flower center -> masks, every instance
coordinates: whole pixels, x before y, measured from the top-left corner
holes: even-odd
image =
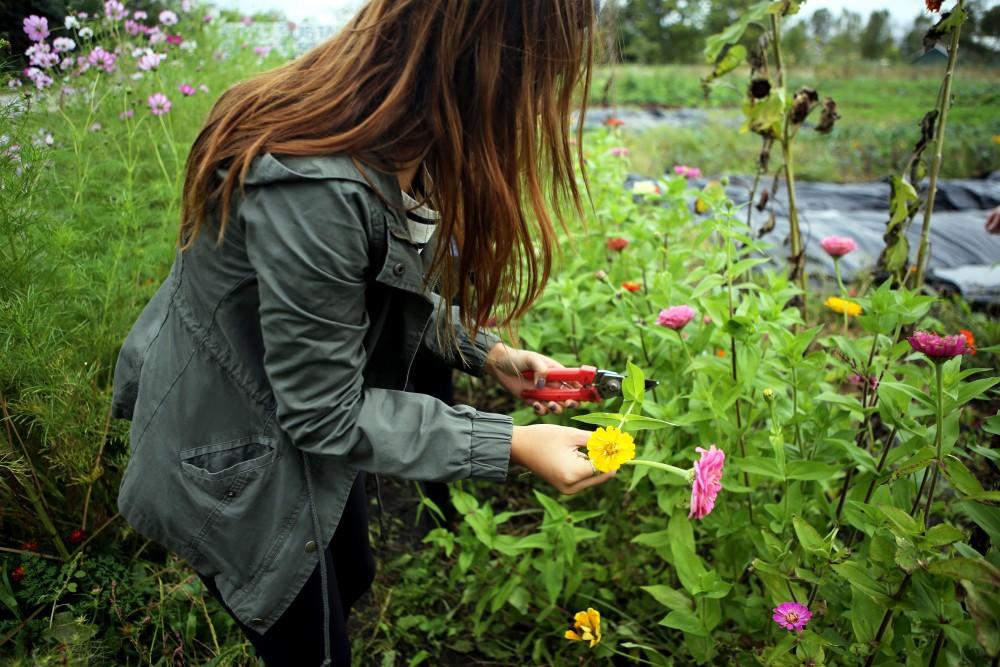
[[[795,624],[799,619],[799,614],[795,612],[786,612],[785,617],[786,621],[791,624]]]

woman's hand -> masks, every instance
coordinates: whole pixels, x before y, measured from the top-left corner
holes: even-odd
[[[502,343],[497,343],[488,354],[485,365],[486,370],[492,375],[515,397],[520,398],[521,392],[531,389],[540,389],[546,386],[545,377],[549,369],[565,367],[561,364],[546,356],[533,352],[509,347]],[[579,404],[575,401],[557,402],[551,401],[546,404],[533,400],[527,399],[537,414],[543,415],[550,411],[560,414],[564,408],[575,409]],[[522,374],[526,371],[533,371],[533,379],[529,379]],[[579,383],[570,383],[567,387],[576,388]]]
[[[590,432],[573,428],[547,424],[514,427],[510,460],[531,470],[563,494],[572,495],[584,489],[607,481],[615,476],[616,472],[598,474],[584,451]]]

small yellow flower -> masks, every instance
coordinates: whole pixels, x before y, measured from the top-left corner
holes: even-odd
[[[621,431],[615,427],[602,428],[597,429],[590,437],[587,444],[589,458],[600,472],[606,473],[619,469],[622,464],[635,458],[635,444],[631,435]]]
[[[575,641],[588,641],[591,649],[598,644],[602,638],[600,625],[601,621],[600,614],[596,609],[589,608],[585,611],[581,611],[575,614],[574,621],[574,629],[565,631],[564,638]]]
[[[826,307],[840,314],[846,314],[850,316],[857,316],[861,314],[862,310],[861,306],[853,302],[838,297],[830,296],[825,303]]]
[[[1000,145],[1000,134],[999,134],[992,136],[992,140],[994,144]]]

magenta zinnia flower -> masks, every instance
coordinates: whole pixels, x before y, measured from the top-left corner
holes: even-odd
[[[657,322],[660,325],[675,330],[679,330],[686,326],[695,316],[695,312],[689,305],[681,305],[661,310]]]
[[[703,518],[712,512],[718,494],[722,487],[721,480],[725,458],[725,453],[713,444],[708,450],[699,447],[695,450],[701,454],[701,458],[694,463],[694,478],[692,486],[689,518]]]
[[[171,103],[165,94],[159,92],[152,95],[148,98],[148,103],[152,114],[156,116],[161,116],[169,112],[171,108]]]
[[[615,157],[623,157],[628,156],[629,152],[628,148],[620,146],[616,146],[609,149],[608,154]]]
[[[838,258],[843,256],[851,252],[857,248],[857,244],[852,238],[846,237],[830,236],[821,240],[821,246],[831,257]]]
[[[907,339],[914,351],[920,352],[933,359],[948,359],[965,354],[967,350],[967,340],[963,335],[941,336],[927,331],[918,331]]]
[[[801,632],[812,618],[812,614],[806,606],[793,601],[782,603],[773,609],[773,620],[785,629]]]
[[[31,41],[36,42],[40,42],[46,39],[50,35],[47,18],[35,15],[31,15],[23,19],[23,30]]]
[[[702,177],[702,171],[698,168],[694,167],[690,167],[687,165],[676,165],[674,168],[674,173],[678,175],[682,176],[686,179],[694,179]]]

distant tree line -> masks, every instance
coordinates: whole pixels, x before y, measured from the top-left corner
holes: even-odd
[[[733,22],[745,9],[760,0],[613,0],[604,4],[602,19],[615,35],[606,41],[607,56],[626,62],[643,63],[701,63],[705,38],[722,30]],[[856,11],[845,9],[838,13],[822,8],[810,13],[806,3],[799,17],[790,21],[782,36],[785,51],[793,61],[804,64],[866,60],[902,63],[915,61],[925,52],[923,38],[935,19],[925,13],[918,14],[902,34],[894,34],[892,18],[887,10],[872,11],[867,17]],[[962,57],[973,62],[1000,65],[1000,5],[987,8],[985,0],[971,0],[966,6],[970,16],[962,31]],[[761,32],[750,29],[747,39],[753,40]]]

